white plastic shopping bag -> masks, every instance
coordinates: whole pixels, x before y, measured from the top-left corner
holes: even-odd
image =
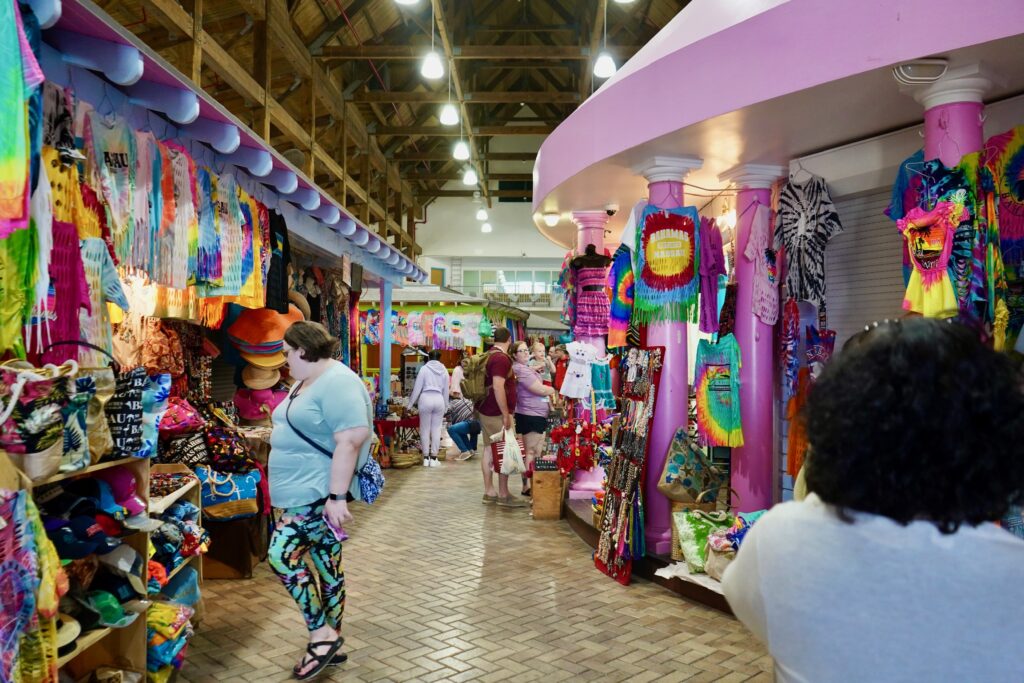
[[[523,459],[523,454],[520,444],[513,430],[507,428],[504,432],[504,449],[500,473],[508,475],[517,474],[526,472],[527,469]]]

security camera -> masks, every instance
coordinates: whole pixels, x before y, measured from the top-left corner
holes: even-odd
[[[619,209],[619,204],[611,203],[604,206],[606,214],[610,217],[613,216],[617,213]]]

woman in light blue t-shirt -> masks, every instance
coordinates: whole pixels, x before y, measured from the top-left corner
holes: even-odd
[[[338,343],[321,325],[311,322],[295,322],[284,335],[284,348],[290,373],[296,382],[288,397],[273,411],[269,479],[272,504],[282,512],[270,542],[269,563],[302,611],[310,636],[306,654],[293,671],[298,680],[309,680],[331,665],[343,663],[347,657],[339,651],[343,641],[339,633],[345,599],[342,553],[342,526],[353,519],[347,503],[360,497],[355,472],[369,458],[372,405],[362,380],[346,366],[332,358]],[[308,553],[315,570],[311,570],[304,560]]]

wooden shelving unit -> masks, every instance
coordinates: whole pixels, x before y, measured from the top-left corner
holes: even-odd
[[[142,613],[132,624],[122,628],[101,628],[85,632],[77,639],[75,649],[58,659],[58,666],[76,680],[82,679],[100,667],[112,667],[145,673],[147,661],[146,613]],[[100,471],[119,466],[125,466],[133,470],[137,484],[137,493],[146,503],[150,516],[162,514],[176,502],[184,499],[201,508],[201,496],[198,481],[194,480],[171,494],[154,500],[149,499],[150,472],[179,472],[188,469],[180,465],[150,465],[149,459],[129,458],[102,462],[78,471],[58,474],[44,480],[32,482],[12,465],[6,455],[0,453],[0,488],[33,492],[53,483],[90,476]],[[134,531],[121,538],[122,542],[128,544],[143,556],[147,557],[150,536],[148,532]],[[174,569],[169,578],[177,574],[187,566],[193,566],[202,580],[202,558],[197,554]],[[148,568],[144,566],[141,578],[148,585]]]

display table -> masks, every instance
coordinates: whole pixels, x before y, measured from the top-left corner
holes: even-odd
[[[389,448],[397,452],[405,450],[411,446],[418,450],[419,436],[419,417],[415,416],[396,420],[374,420],[374,428],[379,437],[387,444]]]

